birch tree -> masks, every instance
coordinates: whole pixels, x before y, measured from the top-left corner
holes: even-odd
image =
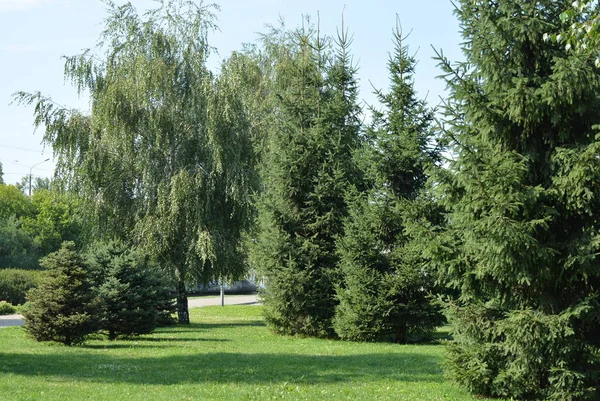
[[[240,249],[240,231],[246,226],[249,203],[248,188],[252,181],[251,148],[248,133],[249,126],[242,104],[236,96],[236,75],[229,73],[226,64],[220,74],[214,74],[205,66],[210,50],[206,35],[215,28],[214,7],[183,0],[165,1],[158,7],[140,15],[130,3],[119,7],[109,0],[105,28],[94,50],[65,59],[65,77],[81,94],[90,93],[90,114],[63,107],[38,94],[19,93],[15,95],[18,102],[35,105],[35,126],[45,126],[44,142],[53,146],[57,159],[57,174],[64,186],[83,195],[88,203],[99,235],[120,237],[144,249],[172,272],[177,280],[178,319],[182,323],[189,323],[186,284],[193,280],[209,281],[237,278],[243,271],[244,264]]]

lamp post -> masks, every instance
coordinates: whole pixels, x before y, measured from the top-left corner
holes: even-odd
[[[33,168],[46,162],[50,160],[50,158],[48,158],[30,167],[29,178],[29,189],[28,194],[29,192],[29,197],[31,197],[32,189],[32,172]]]

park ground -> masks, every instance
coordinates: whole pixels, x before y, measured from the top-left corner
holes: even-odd
[[[304,400],[484,400],[470,395],[445,379],[442,370],[445,348],[440,342],[424,345],[406,345],[375,343],[356,343],[328,340],[278,336],[268,331],[261,314],[261,306],[236,305],[223,307],[213,306],[191,309],[191,325],[158,329],[154,334],[114,341],[109,341],[99,336],[90,340],[84,346],[68,347],[56,344],[39,343],[29,338],[22,327],[10,327],[0,330],[0,399],[9,401],[44,400],[68,401],[73,400],[273,400],[277,399]]]

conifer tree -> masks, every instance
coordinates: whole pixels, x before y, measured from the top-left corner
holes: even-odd
[[[73,242],[65,242],[59,251],[50,254],[41,260],[40,265],[49,270],[47,275],[38,286],[26,296],[32,306],[24,311],[25,325],[26,330],[38,341],[53,341],[60,342],[68,346],[82,343],[88,335],[98,329],[97,303],[94,297],[91,284],[82,259],[77,252]]]
[[[599,385],[600,306],[599,235],[600,143],[596,127],[600,119],[600,73],[586,56],[567,51],[563,45],[544,41],[544,35],[558,33],[566,28],[559,17],[569,2],[552,0],[508,0],[499,2],[462,0],[457,13],[461,23],[466,61],[455,67],[442,57],[441,61],[451,93],[446,109],[444,136],[454,157],[435,179],[440,199],[448,210],[446,228],[425,223],[421,232],[426,256],[431,258],[451,285],[460,290],[462,296],[447,303],[449,318],[455,330],[447,369],[454,379],[475,393],[521,399],[600,400]]]
[[[342,282],[336,289],[340,303],[336,311],[334,326],[337,333],[343,339],[368,341],[381,340],[404,342],[430,330],[440,321],[440,315],[427,299],[433,285],[433,275],[424,268],[424,262],[413,249],[410,238],[405,234],[403,221],[408,215],[408,211],[427,201],[421,194],[427,175],[426,171],[435,162],[436,152],[430,148],[432,112],[426,108],[425,102],[418,99],[413,86],[415,59],[408,54],[408,47],[404,45],[401,31],[398,27],[394,33],[395,50],[388,62],[391,84],[389,92],[376,92],[384,111],[374,110],[373,122],[368,134],[368,140],[357,158],[365,172],[366,192],[349,192],[350,214],[345,224],[345,234],[337,244],[341,260]]]
[[[346,205],[343,195],[347,187],[355,178],[351,155],[358,141],[360,111],[356,102],[356,79],[348,51],[349,41],[345,33],[341,34],[337,53],[332,59],[327,55],[329,43],[311,26],[292,32],[283,33],[268,44],[276,56],[277,65],[274,80],[274,112],[262,168],[263,192],[258,204],[257,234],[251,246],[253,264],[265,275],[267,288],[264,295],[265,315],[270,326],[279,333],[315,336],[333,336],[331,321],[335,309],[334,284],[338,279],[338,258],[335,252],[335,239],[342,231],[342,219],[346,214]]]
[[[117,241],[111,241],[106,243],[96,243],[87,251],[85,263],[91,280],[94,285],[94,291],[98,299],[100,328],[106,331],[109,339],[113,340],[122,335],[128,336],[151,333],[159,324],[159,319],[169,317],[174,310],[173,301],[169,280],[165,280],[156,269],[152,269],[148,260],[130,249],[126,248],[124,244]]]

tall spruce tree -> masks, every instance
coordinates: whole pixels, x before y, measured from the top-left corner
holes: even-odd
[[[340,303],[336,311],[334,326],[337,333],[343,339],[369,341],[381,340],[402,342],[419,339],[415,335],[430,331],[440,320],[440,314],[427,298],[433,286],[434,275],[426,270],[424,262],[415,251],[410,238],[406,235],[403,222],[410,210],[428,201],[420,195],[427,178],[427,171],[436,160],[436,150],[431,148],[433,114],[426,106],[424,101],[418,99],[413,86],[415,59],[410,55],[399,26],[394,32],[395,50],[388,62],[391,84],[389,92],[377,91],[377,97],[383,107],[382,111],[374,110],[373,122],[362,151],[357,153],[360,166],[365,170],[365,179],[368,189],[364,192],[349,192],[350,213],[345,225],[345,235],[339,240],[338,251],[341,259],[342,283],[336,289]]]
[[[97,50],[104,53],[101,57],[89,51],[66,59],[65,75],[81,91],[89,91],[91,98],[91,115],[64,108],[37,94],[18,93],[15,98],[22,103],[35,104],[35,125],[45,125],[44,141],[52,146],[58,157],[57,172],[63,183],[86,198],[100,236],[117,236],[144,249],[171,271],[176,279],[178,292],[177,302],[179,322],[189,323],[186,290],[187,282],[232,279],[242,275],[245,267],[241,247],[241,231],[249,222],[250,186],[253,181],[252,151],[249,135],[249,124],[243,105],[237,95],[239,83],[226,64],[217,78],[206,68],[209,53],[208,32],[215,27],[212,8],[184,0],[168,0],[140,16],[130,3],[119,6],[108,0],[109,12]]]
[[[466,61],[456,66],[440,59],[451,93],[446,109],[445,137],[454,157],[436,178],[439,198],[449,210],[446,229],[430,224],[421,233],[426,253],[454,287],[461,290],[461,297],[447,303],[449,316],[455,332],[447,367],[452,377],[474,393],[522,399],[600,400],[599,384],[600,306],[599,232],[600,144],[596,126],[600,121],[600,73],[586,57],[569,51],[561,44],[544,41],[544,33],[557,34],[566,28],[559,16],[568,5],[568,1],[542,0],[533,2],[524,0],[484,1],[461,0],[457,12],[461,23]]]
[[[264,295],[264,309],[267,322],[277,332],[290,335],[333,336],[332,321],[335,307],[334,284],[338,279],[338,258],[335,252],[335,239],[343,230],[342,220],[346,213],[346,204],[343,194],[356,175],[351,156],[358,142],[360,125],[359,117],[360,111],[356,101],[357,85],[348,50],[350,40],[344,31],[339,35],[338,52],[329,57],[329,44],[309,23],[307,27],[291,32],[280,32],[265,41],[271,53],[276,55],[273,98],[275,104],[261,173],[264,187],[258,206],[258,220],[256,238],[251,242],[252,262],[266,278],[266,291]]]

